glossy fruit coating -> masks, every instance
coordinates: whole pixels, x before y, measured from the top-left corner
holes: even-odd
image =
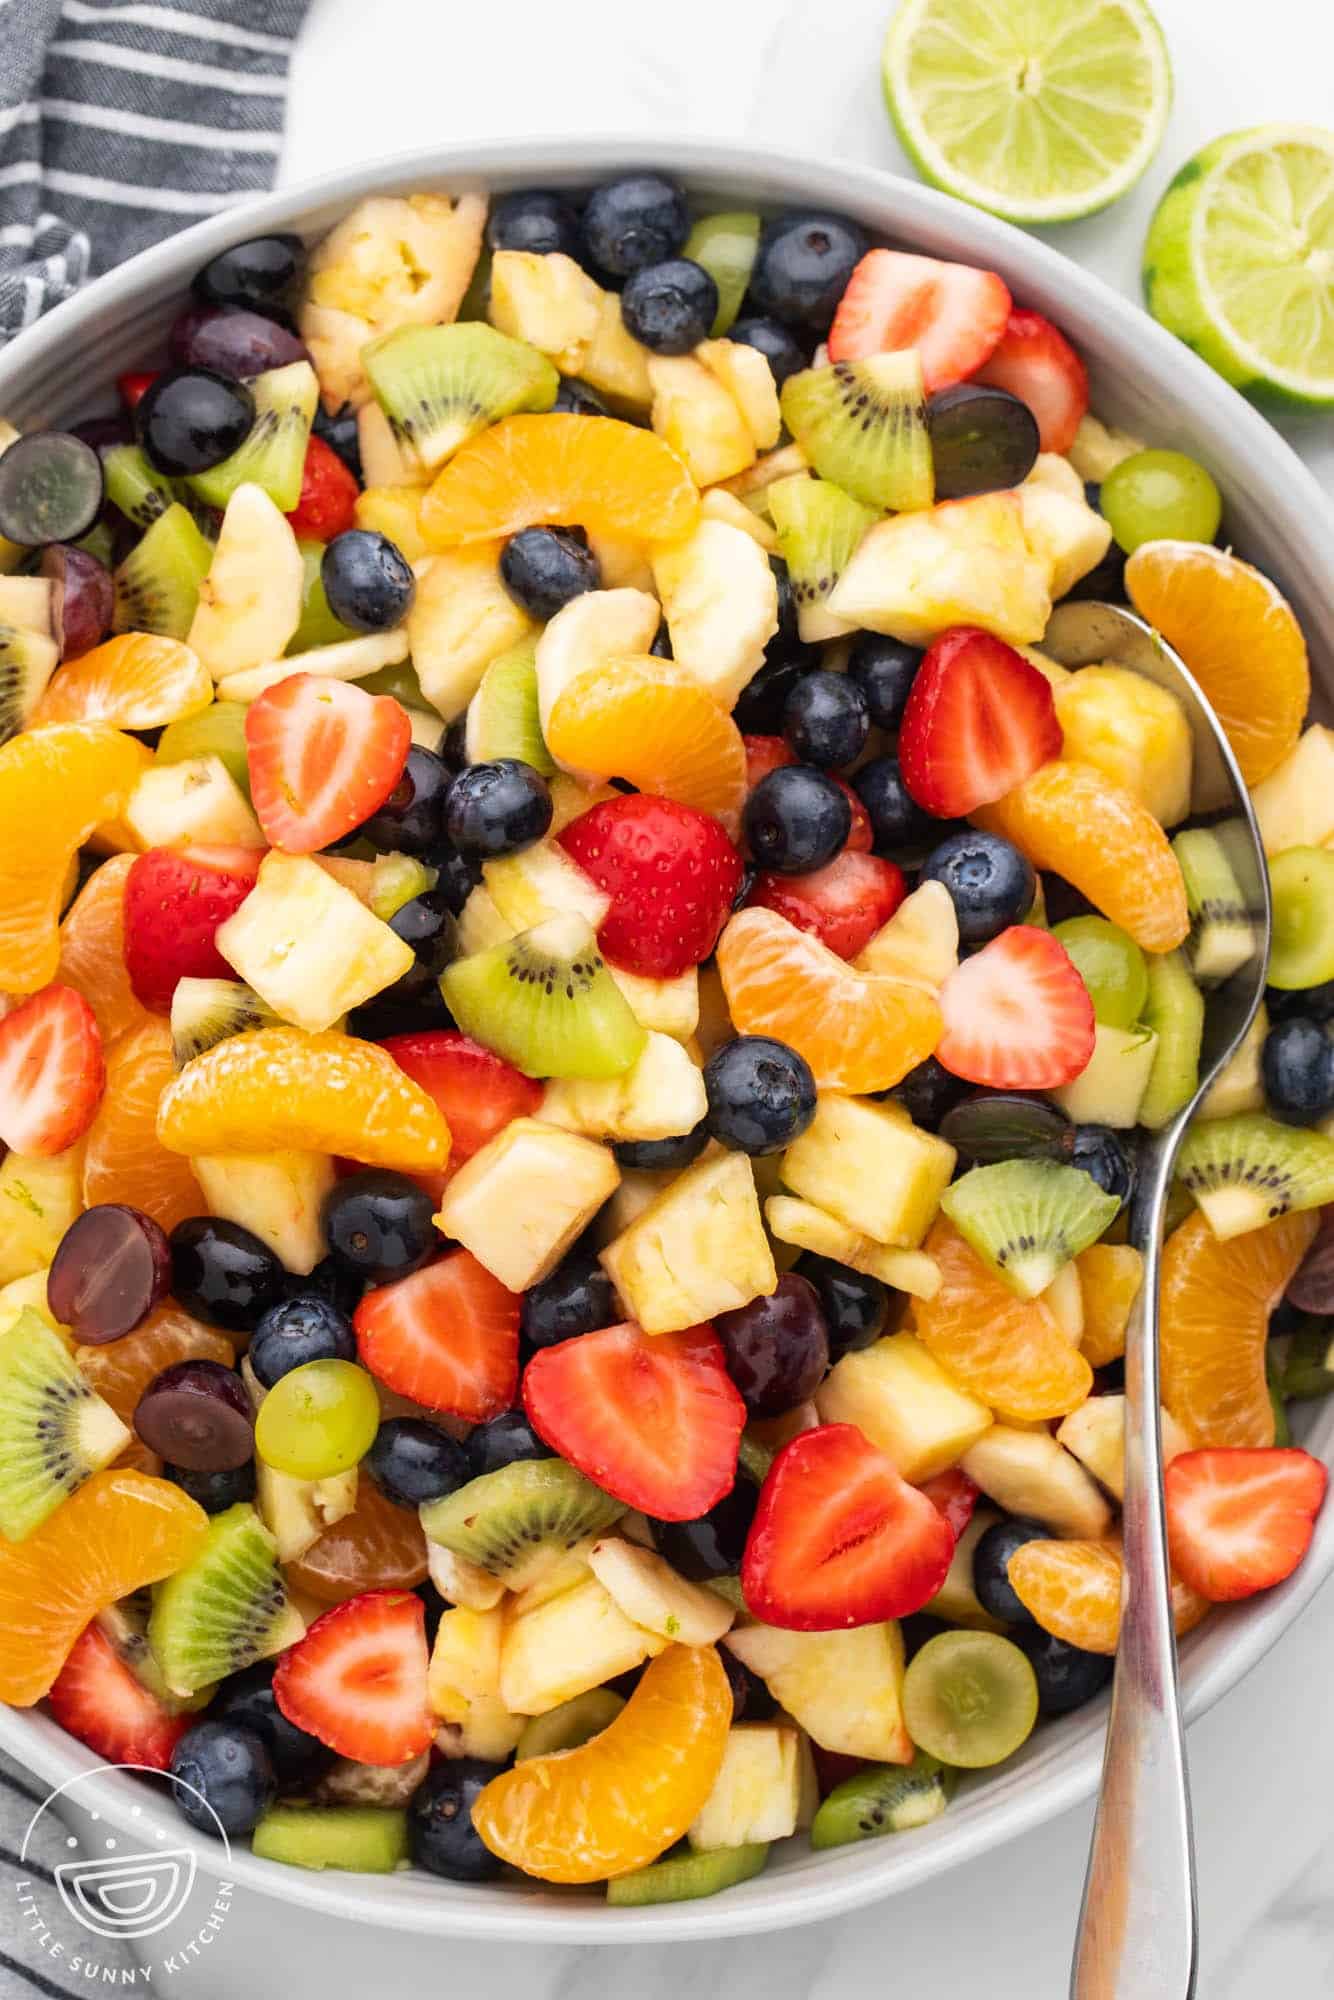
[[[486,1880],[499,1872],[501,1860],[491,1852],[472,1823],[473,1806],[502,1767],[472,1757],[442,1761],[431,1770],[414,1797],[409,1814],[409,1837],[413,1861],[429,1872],[455,1881],[474,1882]]]
[[[471,1477],[479,1477],[517,1461],[547,1458],[553,1455],[551,1449],[535,1432],[522,1409],[513,1409],[473,1428],[466,1439],[466,1452]]]
[[[1216,483],[1202,465],[1182,453],[1166,450],[1144,450],[1124,458],[1102,480],[1099,508],[1111,526],[1117,543],[1129,555],[1142,544],[1165,538],[1204,544],[1212,543],[1221,521],[1222,501]]]
[[[758,1489],[745,1475],[739,1475],[734,1485],[716,1504],[687,1523],[654,1519],[650,1523],[656,1548],[674,1568],[693,1582],[739,1572],[758,1499]]]
[[[901,721],[911,687],[923,657],[923,650],[882,635],[868,632],[858,635],[849,654],[847,677],[860,687],[865,698],[871,723],[877,728],[896,729]]]
[[[432,857],[443,841],[444,805],[452,777],[438,754],[414,744],[409,750],[403,772],[393,790],[370,818],[357,830],[360,836],[382,849],[423,857]]]
[[[759,309],[788,326],[826,331],[850,277],[865,248],[865,238],[855,225],[836,215],[821,213],[792,213],[769,222],[763,230],[751,281],[750,296]]]
[[[937,503],[1018,486],[1031,472],[1039,451],[1039,427],[1031,409],[1015,395],[999,386],[961,381],[934,394],[926,404],[926,423],[931,442]]]
[[[859,769],[852,780],[853,788],[870,817],[874,852],[891,856],[927,846],[937,823],[918,805],[906,788],[898,757],[887,755],[870,761]]]
[[[973,1550],[972,1577],[974,1591],[986,1612],[1003,1622],[1021,1625],[1029,1621],[1029,1612],[1015,1594],[1008,1577],[1009,1560],[1016,1550],[1031,1541],[1049,1539],[1050,1531],[1043,1523],[1011,1514],[994,1523],[978,1540]]]
[[[163,1298],[171,1281],[171,1256],[167,1240],[157,1223],[140,1211],[118,1204],[88,1208],[65,1233],[48,1273],[46,1297],[58,1322],[71,1328],[77,1341],[94,1346],[119,1339],[137,1327]]]
[[[102,862],[84,884],[61,923],[57,981],[81,993],[94,1010],[105,1045],[145,1021],[147,1014],[133,992],[124,959],[124,892],[126,878],[136,857],[128,853],[115,855]]]
[[[416,589],[411,566],[397,545],[379,532],[352,528],[327,543],[319,571],[330,609],[336,618],[356,632],[386,631],[398,624],[410,608]]]
[[[757,1299],[742,1308],[716,1315],[713,1326],[724,1348],[729,1373],[753,1419],[779,1416],[812,1396],[829,1366],[829,1337],[819,1295],[810,1280],[795,1273],[785,1273],[772,1296]]]
[[[239,1374],[215,1361],[188,1358],[171,1365],[151,1381],[135,1409],[135,1428],[142,1442],[172,1464],[193,1472],[229,1472],[250,1462],[254,1449],[253,1416],[249,1397]]]
[[[379,1403],[372,1378],[355,1363],[335,1359],[310,1362],[283,1375],[262,1402],[255,1425],[255,1448],[266,1464],[300,1479],[322,1479],[355,1466],[372,1446],[379,1424]]]
[[[890,1328],[891,1307],[894,1296],[880,1280],[808,1251],[799,1260],[794,1271],[814,1287],[825,1326],[830,1362],[837,1361],[845,1353],[869,1346]]]
[[[79,1369],[94,1390],[131,1426],[139,1401],[151,1382],[172,1365],[189,1360],[206,1360],[230,1369],[235,1359],[233,1344],[223,1333],[196,1320],[171,1301],[155,1309],[130,1335],[104,1346],[79,1348],[77,1355]]]
[[[400,1417],[380,1424],[366,1458],[366,1469],[387,1497],[403,1507],[412,1508],[453,1491],[474,1476],[463,1447],[439,1428],[420,1418]]]
[[[152,1217],[164,1231],[170,1232],[178,1222],[202,1212],[205,1199],[186,1158],[158,1143],[156,1120],[161,1097],[176,1075],[169,1024],[159,1017],[145,1017],[143,1025],[124,1034],[107,1051],[107,1084],[101,1106],[84,1144],[83,1196],[86,1204],[126,1202]]]
[[[413,1589],[427,1577],[426,1541],[416,1514],[392,1501],[382,1492],[363,1466],[358,1476],[356,1505],[351,1513],[328,1528],[302,1556],[286,1567],[290,1584],[324,1603],[338,1603],[369,1589]]]
[[[598,944],[610,964],[648,978],[671,979],[703,961],[712,951],[742,882],[742,865],[736,850],[715,817],[674,801],[641,793],[602,800],[561,829],[559,845],[612,900],[598,930]]]
[[[91,551],[73,544],[58,543],[43,549],[39,573],[52,583],[52,630],[63,660],[71,660],[98,646],[109,630],[113,616],[114,588],[110,571]]]
[[[601,1266],[592,1245],[582,1244],[576,1246],[548,1277],[533,1285],[524,1295],[520,1321],[521,1336],[529,1347],[542,1348],[621,1321],[624,1317],[613,1284]]]
[[[383,1283],[417,1269],[440,1247],[441,1240],[433,1225],[434,1198],[406,1176],[383,1169],[366,1169],[337,1181],[322,1204],[321,1219],[331,1254],[368,1283]]]
[[[301,272],[305,254],[301,237],[287,232],[274,232],[229,246],[199,269],[191,283],[194,294],[212,305],[264,307],[283,300]]]
[[[782,1151],[808,1128],[816,1111],[816,1085],[809,1064],[791,1047],[770,1037],[742,1034],[718,1049],[705,1066],[704,1078],[708,1099],[707,1125],[713,1136],[724,1144],[756,1157]]]
[[[1038,1685],[1031,1662],[1013,1642],[993,1633],[958,1630],[933,1637],[909,1663],[903,1689],[904,1718],[913,1741],[925,1751],[954,1767],[971,1769],[991,1767],[1014,1753],[1030,1735],[1038,1715]]]
[[[312,853],[336,843],[374,814],[400,783],[411,744],[411,722],[404,707],[391,697],[376,696],[347,681],[302,671],[293,673],[265,690],[246,709],[245,734],[253,808],[268,842],[290,853]]]
[[[441,1410],[470,1422],[483,1422],[513,1404],[518,1372],[520,1300],[464,1249],[455,1249],[407,1277],[369,1291],[355,1310],[354,1323],[361,1360],[379,1383],[429,1409]]]
[[[825,770],[850,764],[862,752],[870,726],[869,707],[860,685],[845,674],[818,670],[798,678],[786,697],[783,708],[783,732],[800,761]]]
[[[1010,1580],[1016,1594],[1040,1628],[1079,1650],[1109,1656],[1115,1652],[1119,1633],[1124,1584],[1124,1562],[1117,1541],[1046,1540],[1027,1543],[1011,1557]],[[1174,1621],[1178,1638],[1195,1628],[1209,1612],[1209,1602],[1173,1576],[1172,1589]]]
[[[914,1301],[916,1333],[938,1362],[1003,1417],[1038,1421],[1070,1412],[1086,1398],[1093,1383],[1090,1365],[1070,1344],[1042,1299],[1022,1300],[974,1252],[943,1216],[934,1224],[923,1247],[939,1266],[942,1284],[934,1299]]]
[[[221,463],[242,445],[255,421],[255,399],[244,385],[206,368],[172,368],[158,375],[135,407],[136,433],[147,460],[156,470],[173,477],[202,473]]]
[[[581,531],[549,527],[534,527],[521,530],[507,541],[500,556],[500,577],[510,595],[530,617],[546,622],[575,597],[601,586],[601,574],[598,562]]]
[[[843,848],[851,828],[851,810],[846,795],[828,774],[807,765],[788,765],[772,771],[757,784],[747,797],[743,817],[743,834],[759,867],[784,874],[799,874],[823,867]]]
[[[285,1272],[272,1250],[250,1231],[231,1221],[207,1215],[197,1215],[180,1222],[171,1233],[172,1291],[179,1303],[205,1321],[235,1331],[250,1331],[283,1294]]]
[[[649,656],[623,656],[576,676],[559,694],[551,710],[546,733],[548,747],[558,762],[595,777],[623,777],[643,792],[661,795],[715,816],[734,834],[746,784],[745,747],[738,727],[705,689],[676,664]]]
[[[446,802],[445,829],[448,839],[461,854],[493,858],[516,852],[540,840],[550,827],[553,809],[550,790],[544,778],[530,765],[516,758],[502,758],[470,765],[454,779]]]
[[[688,1132],[659,1140],[613,1142],[612,1151],[621,1168],[647,1171],[664,1171],[688,1166],[699,1157],[709,1143],[711,1136],[706,1118]]]
[[[202,711],[212,700],[212,681],[204,665],[186,645],[172,638],[146,633],[125,633],[112,638],[58,669],[33,711],[30,727],[44,727],[52,723],[104,722],[123,729],[144,730],[156,728]]]
[[[970,830],[952,835],[931,851],[923,864],[921,879],[940,881],[950,894],[958,922],[960,943],[965,946],[984,945],[1010,925],[1021,922],[1033,903],[1037,880],[1032,866],[1009,841],[995,835]]]

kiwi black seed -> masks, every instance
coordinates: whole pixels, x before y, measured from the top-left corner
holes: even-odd
[[[821,611],[862,537],[877,516],[829,481],[800,474],[773,483],[768,490],[769,505],[783,559],[786,563],[797,610],[799,634],[803,641],[815,643],[847,629]]]
[[[176,1695],[169,1689],[153,1654],[148,1637],[148,1627],[152,1606],[152,1592],[146,1588],[112,1604],[99,1613],[95,1622],[122,1661],[168,1713],[178,1713],[200,1707],[212,1696],[213,1688],[205,1688],[190,1696]]]
[[[13,1543],[25,1540],[86,1478],[116,1457],[129,1441],[129,1431],[111,1407],[94,1392],[60,1338],[35,1310],[26,1307],[0,1339],[0,1534]]]
[[[179,980],[172,996],[171,1025],[173,1060],[178,1070],[215,1044],[234,1035],[273,1023],[277,1017],[252,989],[242,983],[221,978],[184,978]]]
[[[920,365],[914,349],[804,370],[785,381],[780,397],[784,421],[818,474],[870,508],[910,512],[932,504],[934,480]]]
[[[1318,1207],[1334,1199],[1334,1141],[1318,1131],[1291,1127],[1261,1113],[1247,1113],[1193,1124],[1178,1155],[1177,1180],[1195,1200],[1220,1239],[1242,1234],[1286,1213]]]
[[[644,1032],[599,954],[591,927],[580,917],[568,914],[550,919],[502,944],[455,961],[442,975],[441,986],[446,1003],[460,1028],[475,1036],[484,1031],[488,1045],[533,1077],[571,1076],[590,1079],[618,1076],[631,1066],[644,1045]]]
[[[942,1198],[942,1208],[971,1246],[1021,1297],[1031,1298],[1042,1292],[1065,1264],[1096,1240],[1120,1211],[1120,1203],[1080,1170],[1048,1159],[1019,1158],[975,1168],[951,1185]]]
[[[149,1622],[149,1642],[158,1665],[171,1691],[189,1695],[295,1643],[304,1632],[304,1621],[289,1602],[272,1537],[249,1502],[240,1502],[211,1519],[205,1544],[195,1558],[158,1588]]]
[[[58,652],[53,640],[38,632],[0,623],[0,742],[6,741],[25,727],[57,664]]]
[[[1246,904],[1223,840],[1213,828],[1191,828],[1178,833],[1172,844],[1183,875],[1192,927],[1187,949],[1193,976],[1202,986],[1216,985],[1227,979],[1249,960],[1257,948],[1259,932]]]
[[[549,410],[561,383],[555,367],[537,350],[480,322],[460,322],[446,326],[401,328],[370,343],[361,355],[368,378],[399,442],[411,445],[428,466],[436,467],[465,441],[502,417],[518,412]]]
[[[812,1847],[820,1849],[915,1828],[943,1814],[957,1783],[957,1773],[920,1750],[909,1765],[870,1765],[846,1779],[831,1791],[817,1810],[810,1833]]]
[[[212,562],[213,548],[182,503],[173,503],[156,519],[114,573],[113,631],[119,632],[147,632],[184,640],[188,635],[198,601],[199,587]]]
[[[319,392],[315,372],[307,361],[297,361],[251,378],[247,384],[254,401],[255,415],[251,430],[239,448],[220,463],[188,479],[193,492],[212,507],[223,508],[240,484],[258,484],[282,512],[290,512],[298,505],[309,438]]]
[[[588,1536],[603,1532],[625,1511],[622,1505],[561,1459],[518,1460],[482,1476],[421,1509],[422,1525],[429,1539],[487,1570],[514,1590],[526,1587],[551,1568],[557,1558]]]
[[[147,530],[175,501],[185,505],[201,527],[207,527],[214,517],[213,512],[197,499],[184,480],[175,480],[153,467],[138,446],[127,444],[113,447],[103,454],[103,471],[107,499],[132,526]]]

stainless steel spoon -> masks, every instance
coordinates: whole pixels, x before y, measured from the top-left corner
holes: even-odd
[[[1207,992],[1198,1092],[1173,1122],[1142,1141],[1128,1237],[1144,1258],[1143,1284],[1127,1330],[1125,1477],[1123,1512],[1125,1592],[1100,1793],[1071,1978],[1071,2000],[1189,2000],[1197,1988],[1198,1918],[1189,1791],[1180,1709],[1162,1482],[1158,1325],[1162,1224],[1177,1149],[1197,1104],[1245,1036],[1263,995],[1271,916],[1267,868],[1246,786],[1217,718],[1183,662],[1142,619],[1119,607],[1076,601],[1055,611],[1042,644],[1044,652],[1068,667],[1114,660],[1175,694],[1186,710],[1193,737],[1192,815],[1206,814],[1224,841],[1252,923],[1253,951],[1226,983]]]

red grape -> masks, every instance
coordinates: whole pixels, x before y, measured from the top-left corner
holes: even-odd
[[[134,1330],[168,1291],[171,1277],[171,1253],[165,1234],[153,1219],[126,1204],[103,1204],[92,1207],[74,1221],[61,1240],[48,1274],[47,1303],[57,1322],[70,1327],[77,1342],[90,1345],[107,1344]]]
[[[239,381],[310,357],[302,340],[278,321],[249,311],[210,306],[188,308],[175,320],[168,338],[169,357],[176,366],[207,369]]]
[[[814,1285],[796,1273],[783,1274],[773,1295],[757,1298],[741,1308],[716,1315],[713,1325],[726,1353],[728,1371],[753,1418],[782,1416],[812,1395],[829,1366],[828,1329]]]
[[[115,591],[110,571],[91,553],[74,545],[55,544],[44,550],[41,560],[41,574],[53,583],[52,615],[54,636],[61,650],[61,660],[76,658],[101,643],[111,626]]]
[[[143,1443],[170,1463],[194,1472],[220,1472],[235,1469],[252,1459],[254,1448],[253,1419],[250,1401],[240,1375],[220,1362],[196,1359],[178,1362],[165,1369],[149,1384],[135,1409],[134,1426]]]

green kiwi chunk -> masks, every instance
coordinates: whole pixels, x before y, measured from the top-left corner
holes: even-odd
[[[782,557],[787,564],[797,610],[800,638],[815,644],[847,629],[823,609],[863,536],[876,518],[876,513],[829,481],[799,474],[774,482],[768,489],[769,506]]]
[[[1172,843],[1185,884],[1192,928],[1186,949],[1194,979],[1203,987],[1221,984],[1249,961],[1257,946],[1257,932],[1222,840],[1214,830],[1193,827],[1177,834]]]
[[[312,1870],[336,1869],[372,1873],[390,1873],[409,1858],[408,1820],[405,1809],[368,1806],[302,1806],[281,1803],[270,1808],[256,1825],[252,1837],[252,1852],[261,1858]]]
[[[441,991],[459,1027],[533,1077],[611,1078],[625,1073],[642,1051],[646,1035],[603,961],[590,926],[578,915],[562,913],[516,936],[506,943],[455,961],[441,976]]]
[[[303,595],[300,621],[287,647],[288,654],[293,655],[318,647],[343,642],[359,636],[336,617],[329,606],[322,578],[322,560],[326,544],[304,539],[297,543],[303,564]]]
[[[602,1532],[624,1513],[624,1506],[559,1458],[515,1462],[475,1479],[450,1494],[421,1506],[421,1522],[427,1537],[481,1567],[513,1589],[523,1589],[546,1573],[558,1558],[588,1536]]]
[[[525,1725],[515,1750],[516,1761],[577,1748],[610,1726],[625,1706],[624,1699],[609,1688],[597,1687],[576,1696],[544,1714],[531,1718]]]
[[[756,1877],[764,1868],[769,1854],[769,1843],[747,1843],[737,1847],[693,1852],[680,1852],[608,1881],[606,1894],[609,1907],[631,1907],[704,1898]]]
[[[1226,1118],[1195,1123],[1188,1132],[1178,1155],[1177,1178],[1205,1215],[1216,1236],[1224,1240],[1245,1233],[1287,1213],[1310,1209],[1334,1200],[1334,1141],[1317,1131],[1291,1127],[1261,1113],[1243,1113]]]
[[[246,704],[234,701],[214,701],[210,706],[166,725],[158,741],[155,758],[158,763],[170,764],[216,754],[246,798],[250,798],[248,755],[245,737]]]
[[[207,526],[212,517],[211,511],[194,495],[185,480],[176,480],[156,470],[136,445],[115,446],[103,455],[103,473],[107,498],[132,525],[146,530],[175,503],[182,503],[201,526]]]
[[[1120,1211],[1120,1202],[1078,1168],[1039,1158],[1020,1158],[974,1168],[945,1190],[940,1206],[975,1251],[1020,1297],[1033,1298],[1048,1286],[1061,1268],[1099,1237]]]
[[[549,778],[557,769],[543,738],[540,724],[534,639],[526,639],[497,657],[487,668],[467,710],[465,722],[465,752],[469,762],[485,762],[500,758],[518,758]]]
[[[304,1622],[289,1601],[276,1555],[276,1543],[251,1504],[242,1501],[212,1518],[203,1547],[193,1560],[157,1588],[149,1621],[149,1645],[171,1691],[189,1695],[295,1643],[303,1634]]]
[[[943,1815],[957,1784],[957,1774],[937,1759],[919,1750],[909,1765],[869,1765],[842,1782],[820,1803],[809,1832],[812,1848],[821,1849],[913,1829]]]
[[[499,419],[516,412],[548,410],[558,391],[560,378],[554,366],[534,348],[481,323],[456,323],[444,326],[401,328],[370,342],[361,352],[366,375],[398,441],[411,445],[429,467],[437,467],[464,443]]]
[[[0,623],[0,743],[5,742],[25,728],[36,704],[46,687],[58,663],[59,653],[54,641],[48,636],[14,624]]]
[[[10,1542],[23,1542],[92,1474],[115,1458],[131,1438],[121,1418],[91,1387],[60,1338],[35,1309],[25,1308],[0,1338],[0,1533]]]
[[[251,483],[261,486],[281,512],[290,512],[298,505],[310,432],[319,394],[317,378],[309,362],[299,361],[249,378],[247,385],[254,399],[255,415],[249,434],[235,452],[216,466],[189,477],[189,487],[209,505],[223,509],[239,485]]]
[[[211,1047],[232,1036],[275,1023],[279,1017],[248,985],[223,978],[184,977],[178,981],[173,993],[170,1014],[174,1066],[181,1069]]]
[[[701,265],[713,278],[718,290],[719,305],[709,334],[716,339],[725,336],[739,315],[750,280],[759,242],[760,218],[756,212],[726,212],[703,217],[693,225],[681,255]]]
[[[213,547],[184,506],[174,502],[156,519],[114,574],[113,631],[118,632],[147,632],[183,640],[188,636],[198,602],[199,588],[212,563]]]
[[[95,1622],[122,1661],[168,1713],[176,1714],[196,1710],[206,1705],[216,1690],[210,1685],[189,1696],[176,1695],[169,1689],[149,1645],[148,1624],[152,1603],[151,1590],[144,1589],[114,1603],[98,1614]]]
[[[806,370],[789,377],[782,387],[780,401],[784,422],[818,474],[870,508],[911,511],[932,505],[934,477],[920,362],[916,351],[911,349]]]
[[[1182,951],[1146,956],[1149,993],[1142,1012],[1142,1025],[1158,1037],[1148,1084],[1138,1110],[1138,1122],[1152,1131],[1166,1126],[1190,1102],[1199,1087],[1200,1057],[1204,1026],[1204,1001]]]

